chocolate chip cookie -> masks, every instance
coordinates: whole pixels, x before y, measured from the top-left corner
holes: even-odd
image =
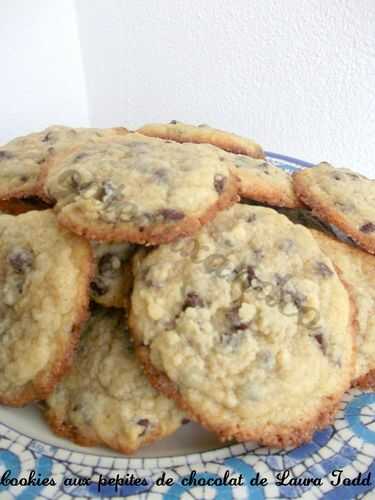
[[[19,198],[27,196],[40,195],[38,179],[42,165],[53,156],[57,153],[72,147],[77,144],[86,141],[94,140],[99,137],[116,134],[123,134],[127,132],[125,128],[103,129],[75,128],[60,126],[51,126],[44,130],[14,139],[4,146],[0,147],[0,199]]]
[[[330,224],[335,225],[364,249],[371,253],[375,253],[375,181],[371,180],[348,169],[338,169],[327,163],[320,163],[318,166],[298,172],[294,174],[294,185],[296,192],[303,202],[309,206],[319,218]]]
[[[360,249],[315,230],[311,232],[323,251],[339,269],[343,279],[349,286],[357,311],[357,319],[358,329],[356,337],[356,359],[354,377],[354,384],[362,388],[375,387],[375,319],[374,315],[375,307],[375,257]]]
[[[97,308],[93,313],[82,334],[78,351],[72,369],[56,388],[45,404],[45,416],[52,429],[58,434],[84,446],[104,445],[124,453],[133,453],[140,447],[173,433],[183,423],[184,415],[173,402],[155,390],[148,381],[135,357],[132,344],[129,340],[124,313],[117,310]]]
[[[182,143],[188,142],[195,143],[202,143],[211,144],[230,152],[249,156],[255,158],[264,158],[264,153],[261,146],[251,139],[245,138],[232,133],[216,129],[203,124],[196,126],[172,120],[169,124],[148,124],[137,130],[138,133],[153,137],[157,137],[168,140],[176,141]]]
[[[89,243],[61,228],[57,223],[56,217],[51,210],[31,212],[16,216],[0,214],[0,403],[18,406],[46,397],[69,366],[71,357],[78,338],[80,326],[86,317],[89,285],[91,278],[92,258]]]
[[[95,273],[95,277],[91,284],[91,298],[97,303],[107,307],[112,307],[123,308],[130,291],[132,283],[132,277],[130,259],[136,250],[136,246],[129,243],[110,243],[92,242],[92,247],[94,255]]]
[[[277,207],[283,207],[296,208],[301,206],[301,203],[294,192],[292,178],[290,174],[266,160],[256,159],[243,155],[227,153],[230,159],[236,167],[235,174],[240,178],[240,194],[242,198],[252,200],[269,205]]]
[[[191,417],[224,439],[251,440],[269,446],[297,445],[310,439],[315,430],[329,423],[345,391],[350,387],[353,367],[353,317],[349,297],[331,262],[321,250],[307,228],[294,224],[272,209],[238,204],[220,214],[194,237],[181,240],[135,256],[133,269],[134,279],[129,325],[137,346],[137,351],[153,384],[167,395],[176,400]]]
[[[234,203],[238,198],[238,181],[231,171],[232,165],[219,149],[206,144],[182,144],[133,133],[125,136],[99,140],[94,144],[86,144],[56,158],[44,170],[44,188],[47,196],[57,201],[56,208],[59,222],[73,231],[90,239],[115,242],[124,241],[143,244],[157,244],[174,240],[179,236],[193,234],[219,211]]]

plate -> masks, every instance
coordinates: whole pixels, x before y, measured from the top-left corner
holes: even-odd
[[[44,424],[36,407],[30,406],[19,410],[0,406],[0,499],[87,498],[110,498],[137,497],[143,500],[156,499],[247,499],[305,499],[346,500],[357,498],[375,500],[375,393],[353,390],[345,396],[334,425],[316,433],[310,443],[294,449],[279,450],[260,447],[248,442],[224,446],[212,435],[191,422],[172,436],[142,450],[132,457],[126,457],[103,448],[82,448],[53,435]],[[267,153],[267,157],[276,165],[291,172],[312,165],[304,161],[274,153]],[[136,484],[135,478],[142,479],[142,484]],[[226,484],[220,484],[226,476]]]

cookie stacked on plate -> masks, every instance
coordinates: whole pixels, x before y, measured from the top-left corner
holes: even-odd
[[[56,127],[15,140],[0,149],[0,403],[17,406],[39,401],[47,421],[55,432],[83,445],[105,445],[127,453],[170,434],[191,418],[226,440],[253,440],[268,446],[294,446],[310,439],[314,431],[330,423],[346,390],[353,384],[371,387],[375,378],[374,269],[371,215],[375,210],[374,182],[324,164],[291,176],[265,159],[262,148],[251,140],[203,125],[198,127],[176,122],[148,125],[132,133],[121,127],[103,130]],[[366,252],[333,236],[332,223],[365,248]],[[319,224],[306,205],[323,220]],[[352,190],[359,204],[347,195]]]

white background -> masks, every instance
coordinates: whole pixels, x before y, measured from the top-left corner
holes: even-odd
[[[0,143],[14,136],[42,128],[52,123],[73,123],[88,125],[88,106],[74,1],[70,0],[0,0]]]
[[[313,161],[328,160],[340,165],[348,165],[375,178],[375,0],[42,0],[3,0],[0,4],[0,143],[18,134],[56,123],[78,125],[107,126],[124,124],[133,127],[149,121],[179,120],[195,123],[205,123],[256,138],[267,149]]]

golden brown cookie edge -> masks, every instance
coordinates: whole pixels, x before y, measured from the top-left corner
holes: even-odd
[[[260,179],[254,179],[254,175],[249,180],[250,184],[246,185],[246,173],[239,173],[237,168],[237,174],[240,180],[240,197],[246,200],[253,200],[259,203],[263,203],[274,207],[289,208],[294,209],[304,207],[303,203],[298,199],[297,195],[292,196],[280,189],[278,189],[270,184]],[[291,178],[291,185],[293,190],[293,183]]]
[[[216,140],[209,142],[203,138],[198,138],[198,132],[196,135],[186,136],[182,139],[179,135],[174,133],[168,126],[168,124],[147,124],[135,131],[138,133],[150,137],[156,137],[167,140],[171,140],[175,142],[188,142],[200,144],[211,144],[226,151],[236,154],[242,154],[254,158],[263,159],[265,156],[262,147],[254,141],[249,139],[238,137],[232,133],[220,130],[214,130],[217,135]],[[248,145],[241,144],[241,141],[251,141]],[[196,127],[197,131],[199,131],[199,127]]]
[[[302,202],[309,206],[315,215],[324,222],[335,225],[340,229],[348,236],[352,238],[356,244],[369,253],[375,254],[375,237],[367,236],[355,229],[347,218],[340,212],[331,207],[328,207],[321,203],[320,199],[313,194],[304,183],[305,170],[293,174],[294,190],[302,201]]]
[[[81,266],[86,264],[84,273],[81,273],[81,280],[77,285],[77,290],[76,313],[69,342],[65,347],[65,349],[57,350],[58,356],[49,362],[46,367],[37,375],[33,381],[28,383],[16,395],[11,397],[0,394],[0,403],[8,406],[19,407],[24,406],[29,403],[46,399],[63,376],[69,369],[73,361],[75,350],[78,344],[81,330],[88,317],[89,295],[89,285],[91,281],[93,273],[93,259],[91,247],[88,242],[84,242],[87,253],[87,259],[82,259]]]

